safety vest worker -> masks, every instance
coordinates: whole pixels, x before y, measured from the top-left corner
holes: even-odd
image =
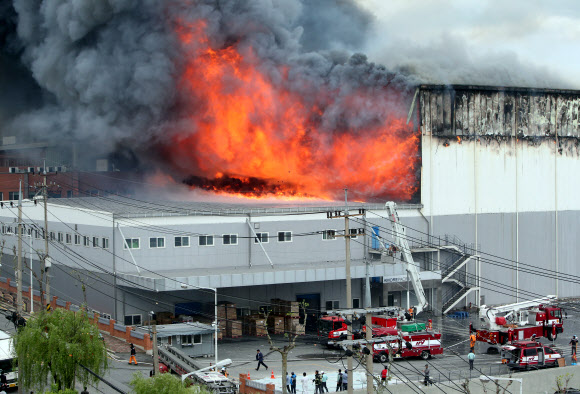
[[[470,335],[470,339],[469,337],[470,343],[470,347],[473,348],[474,348],[476,341],[476,337],[473,333],[471,334]]]

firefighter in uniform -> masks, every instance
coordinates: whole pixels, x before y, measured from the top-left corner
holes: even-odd
[[[475,346],[476,340],[476,335],[473,333],[471,333],[469,338],[470,342],[470,347],[473,352]]]

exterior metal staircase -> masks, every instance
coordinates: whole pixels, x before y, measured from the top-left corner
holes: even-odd
[[[473,249],[462,243],[455,237],[450,245],[440,246],[441,250],[446,250],[451,253],[451,257],[450,261],[441,264],[441,271],[442,283],[447,283],[452,286],[452,291],[447,300],[443,299],[443,314],[446,314],[460,302],[466,298],[471,292],[479,290],[476,279],[468,275],[467,264],[480,256],[471,253]],[[459,248],[457,240],[460,244],[465,246]]]

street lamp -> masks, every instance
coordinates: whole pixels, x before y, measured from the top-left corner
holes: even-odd
[[[190,287],[197,289],[202,289],[214,291],[215,298],[214,301],[214,346],[215,360],[214,364],[217,373],[218,355],[218,338],[217,334],[218,330],[218,319],[217,306],[218,308],[217,299],[217,288],[205,287],[199,286],[189,285],[182,283],[180,288],[186,289]]]
[[[516,381],[520,383],[520,394],[524,393],[523,392],[523,379],[519,378],[512,378],[496,377],[490,376],[480,375],[479,380],[483,383],[489,382],[490,380],[494,381],[501,380],[512,381]]]

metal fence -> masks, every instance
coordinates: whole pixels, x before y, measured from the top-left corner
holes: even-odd
[[[447,385],[447,386],[463,382],[467,379],[477,379],[482,375],[492,376],[507,375],[510,373],[510,369],[504,364],[492,364],[488,365],[480,366],[475,365],[475,369],[471,371],[467,368],[463,370],[445,371],[436,371],[431,368],[430,379],[436,385],[440,384]],[[422,383],[424,382],[424,375],[420,373],[414,374],[403,374],[404,378],[413,381],[418,381]]]

